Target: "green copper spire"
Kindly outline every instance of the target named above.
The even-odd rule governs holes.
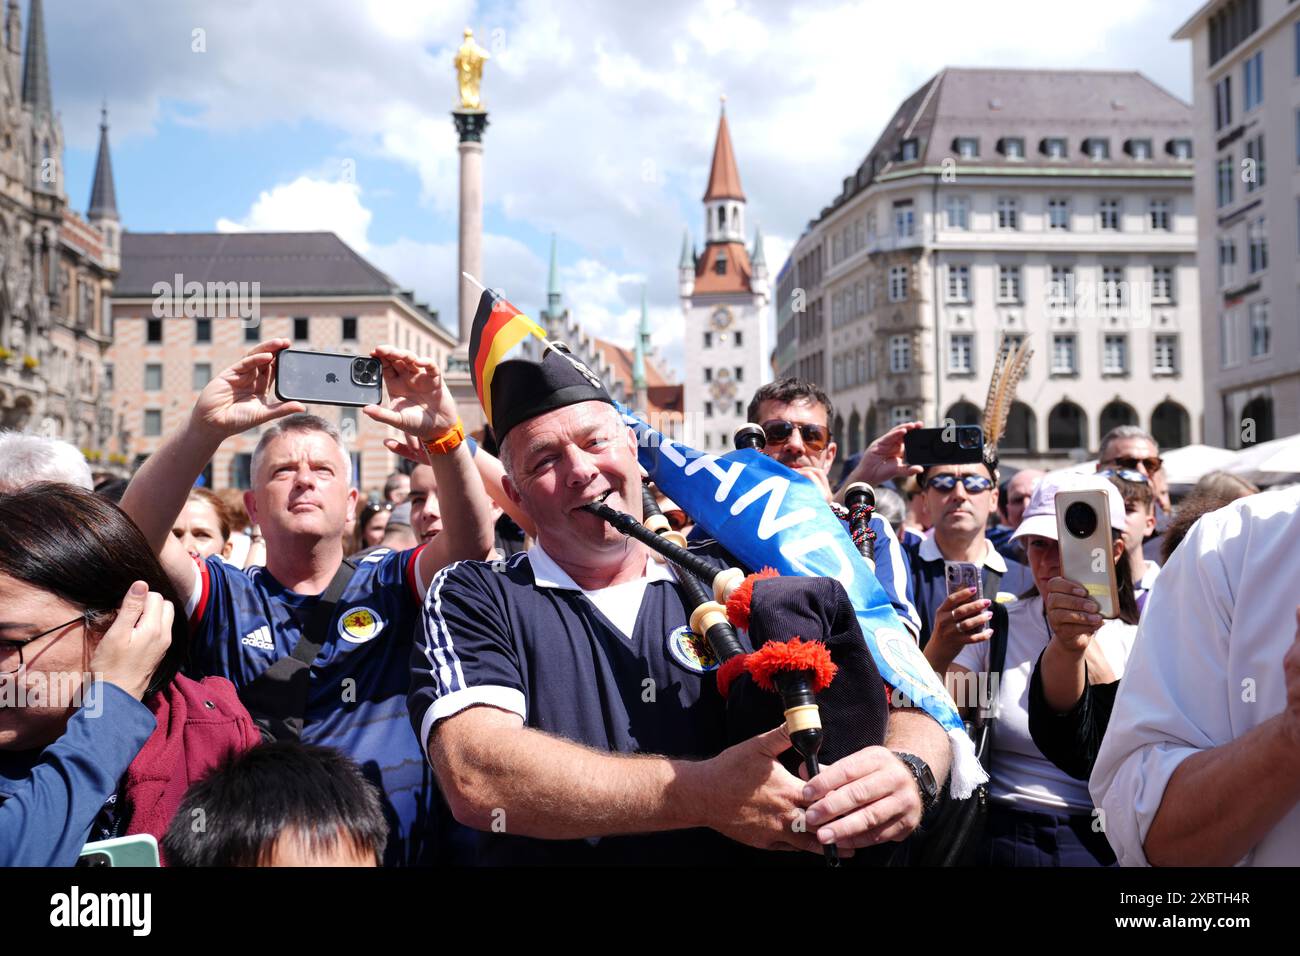
[[[689,228],[684,231],[682,249],[679,264],[679,269],[689,269],[693,271],[695,268],[695,259],[690,240]]]
[[[756,225],[753,249],[753,253],[751,256],[751,263],[755,269],[760,267],[766,269],[763,241],[760,227]]]

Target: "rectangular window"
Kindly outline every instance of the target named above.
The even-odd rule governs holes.
[[[1234,182],[1235,174],[1232,153],[1220,158],[1216,165],[1216,187],[1217,207],[1221,208],[1233,202]]]
[[[110,392],[114,390],[114,367],[112,363],[106,363],[102,366],[103,382],[103,389]]]
[[[1149,206],[1149,215],[1151,230],[1156,231],[1170,231],[1172,227],[1171,223],[1170,202],[1166,199],[1151,199]]]
[[[712,347],[713,343],[713,333],[710,331],[703,331],[703,347],[707,349]]]
[[[949,302],[960,302],[964,303],[970,301],[970,278],[968,265],[948,265],[947,297]]]
[[[1104,310],[1117,311],[1124,305],[1126,300],[1124,278],[1124,270],[1122,266],[1103,266],[1102,271],[1102,282],[1100,292],[1100,304]]]
[[[1044,145],[1044,150],[1046,155],[1052,159],[1064,159],[1067,157],[1068,147],[1066,138],[1045,138]]]
[[[293,337],[295,341],[305,341],[309,339],[309,319],[306,317],[295,317],[293,320]],[[408,332],[408,341],[409,339],[409,330]]]
[[[1247,233],[1248,245],[1248,272],[1253,275],[1268,268],[1268,257],[1266,221],[1262,216],[1248,223]]]
[[[1002,141],[1003,153],[1007,159],[1024,160],[1024,140],[1021,138],[1007,138]]]
[[[1178,336],[1174,334],[1157,334],[1154,339],[1153,350],[1153,374],[1170,375],[1178,373]]]
[[[903,141],[901,145],[901,161],[906,162],[915,161],[918,157],[918,140],[914,138],[910,138]]]
[[[914,213],[911,199],[893,203],[894,212],[895,234],[896,238],[908,238],[914,236]]]
[[[1262,103],[1263,95],[1262,64],[1262,51],[1259,51],[1245,61],[1243,68],[1243,112],[1250,112]]]
[[[1018,230],[1018,200],[1013,197],[998,197],[996,211],[997,228],[1003,230]]]
[[[253,324],[244,326],[244,343],[257,343],[260,339],[260,330],[259,325]]]
[[[962,137],[957,139],[956,143],[959,157],[966,159],[978,158],[979,154],[979,142],[978,138],[968,137]]]
[[[1075,374],[1077,353],[1076,344],[1076,335],[1072,333],[1055,333],[1052,337],[1052,365],[1051,370],[1053,375],[1070,375]]]
[[[1100,229],[1104,231],[1118,231],[1120,227],[1120,199],[1102,199],[1099,204],[1099,219]]]
[[[1023,333],[1003,333],[1001,339],[1000,348],[1005,348],[1008,352],[1017,348],[1024,342],[1025,336]],[[1028,380],[1032,363],[1024,366],[1024,370],[1021,376],[1021,381]]]
[[[1172,154],[1176,160],[1188,160],[1192,159],[1193,153],[1193,145],[1190,139],[1180,138],[1172,141]]]
[[[163,340],[163,327],[161,318],[148,318],[146,321],[146,342],[152,344],[160,344]]]
[[[965,196],[949,196],[946,200],[945,210],[946,214],[946,223],[948,228],[958,230],[966,230],[970,229],[969,222],[970,200]]]
[[[1097,138],[1088,140],[1087,152],[1090,158],[1095,161],[1103,161],[1109,159],[1109,140]]]
[[[194,363],[192,373],[192,389],[197,390],[203,389],[210,381],[212,377],[212,367],[210,363]]]
[[[734,376],[736,381],[739,382],[743,381],[744,370],[742,366],[735,366],[734,369]]]
[[[973,335],[968,333],[953,333],[950,339],[948,370],[950,374],[959,375],[973,374]]]
[[[890,416],[890,427],[893,428],[916,419],[916,415],[912,406],[892,406]]]
[[[1152,301],[1162,303],[1171,303],[1175,301],[1174,292],[1174,270],[1172,266],[1154,266],[1152,271],[1153,275],[1152,292]]]
[[[1102,373],[1110,375],[1127,373],[1128,343],[1128,335],[1121,333],[1109,333],[1104,336]]]
[[[704,406],[704,412],[705,416],[709,418],[713,417],[713,401],[705,401]]]
[[[1002,302],[1021,302],[1021,266],[1012,266],[998,265],[998,299]]]
[[[1232,123],[1232,99],[1231,76],[1226,76],[1215,85],[1215,131],[1221,130]]]
[[[745,410],[743,402],[737,401],[734,406],[734,415],[738,418],[743,418],[745,414]]]
[[[892,266],[889,273],[889,298],[892,303],[906,300],[908,289],[908,266]]]
[[[1133,159],[1143,161],[1152,159],[1152,142],[1148,139],[1135,139],[1129,141],[1129,152]]]
[[[163,372],[162,365],[158,363],[147,363],[144,367],[144,390],[152,392],[161,391],[163,386]]]
[[[1048,210],[1049,230],[1068,231],[1070,227],[1070,202],[1068,198],[1053,198],[1048,200]]]
[[[712,377],[713,371],[711,367],[705,367],[703,370],[704,377],[704,381],[708,383],[712,382]]]
[[[911,353],[911,340],[909,335],[896,335],[889,338],[890,369],[891,373],[904,373],[910,371]]]
[[[212,342],[212,322],[211,318],[203,317],[196,318],[195,333],[195,343],[206,343]]]
[[[1242,172],[1242,178],[1245,183],[1245,190],[1247,194],[1252,193],[1265,185],[1264,133],[1261,133],[1245,142],[1245,161]]]
[[[743,343],[742,335],[742,331],[738,330],[733,332],[733,347],[741,347]]]
[[[1269,318],[1268,301],[1252,303],[1249,308],[1250,320],[1251,358],[1267,356],[1271,350],[1271,332]]]
[[[1050,280],[1048,292],[1048,306],[1058,310],[1070,307],[1074,301],[1074,272],[1072,267],[1066,266],[1052,266],[1050,272]]]
[[[1237,310],[1228,310],[1221,314],[1220,321],[1220,353],[1223,368],[1229,368],[1238,364],[1240,335],[1238,328],[1239,320]]]
[[[344,316],[342,319],[342,329],[341,336],[343,341],[348,342],[357,340],[358,336],[358,326],[357,317],[351,316]]]
[[[146,437],[156,437],[162,435],[162,411],[158,409],[144,409],[143,433]]]

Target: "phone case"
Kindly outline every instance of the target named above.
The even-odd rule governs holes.
[[[1060,491],[1055,499],[1062,576],[1086,589],[1090,598],[1098,603],[1102,618],[1115,618],[1118,614],[1118,590],[1113,554],[1108,499],[1105,491],[1098,490]],[[1069,506],[1077,501],[1090,505],[1097,514],[1096,527],[1088,537],[1081,539],[1069,532],[1066,526],[1065,515]]]
[[[87,843],[80,854],[77,865],[83,867],[160,867],[160,860],[157,842],[153,836],[146,834],[140,834]]]
[[[982,591],[982,573],[980,567],[970,562],[955,562],[945,561],[945,572],[948,596],[959,590],[975,587],[978,596]]]
[[[382,381],[372,386],[359,385],[353,380],[352,365],[355,360],[368,357],[350,354],[287,349],[278,353],[276,361],[275,394],[281,401],[299,401],[305,403],[350,406],[362,406],[382,403]]]
[[[973,464],[983,461],[983,433],[979,426],[940,427],[915,429],[904,434],[904,457],[908,464],[919,465],[960,464]]]

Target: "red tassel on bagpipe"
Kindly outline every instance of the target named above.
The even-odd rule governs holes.
[[[767,567],[758,572],[747,576],[726,601],[726,607],[728,618],[734,627],[746,630],[749,628],[752,594],[755,582],[762,579],[779,577],[780,573],[775,569]]]
[[[794,672],[807,671],[813,674],[812,689],[814,693],[822,691],[829,685],[837,670],[837,666],[832,661],[829,649],[820,641],[804,641],[796,635],[788,641],[769,640],[761,649],[745,656],[747,670],[758,687],[769,692],[779,692],[773,678],[778,672]]]

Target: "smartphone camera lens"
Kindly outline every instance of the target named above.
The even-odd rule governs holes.
[[[1068,532],[1078,539],[1086,539],[1094,533],[1098,525],[1098,518],[1094,508],[1082,502],[1075,502],[1069,505],[1065,513],[1064,523]]]
[[[381,368],[379,361],[372,358],[356,358],[352,364],[352,378],[355,385],[369,387],[380,384]]]
[[[962,449],[969,450],[979,447],[979,435],[978,431],[969,429],[963,429],[959,431],[959,445]]]

